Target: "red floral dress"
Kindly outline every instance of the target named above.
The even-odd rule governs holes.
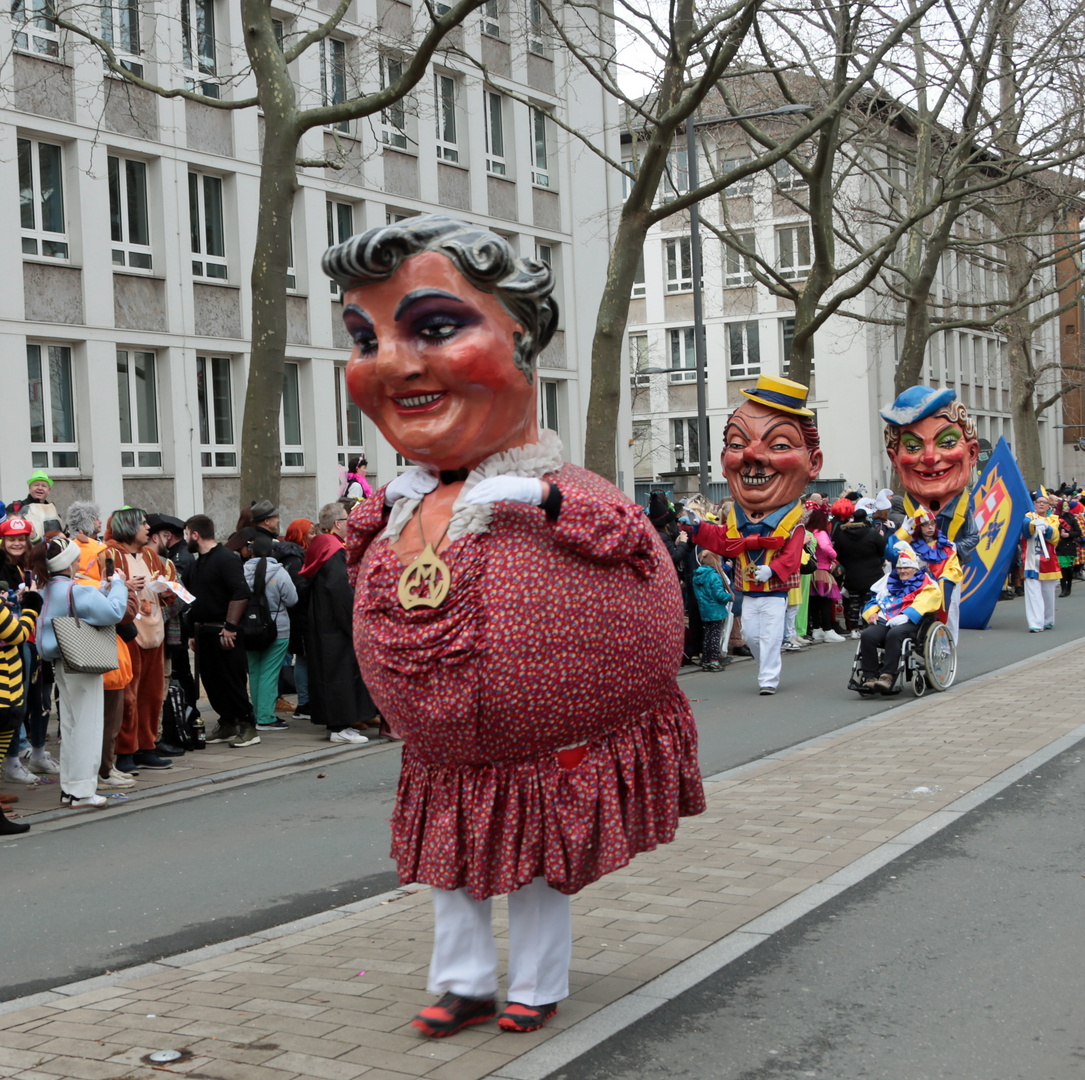
[[[403,566],[382,533],[388,518],[382,489],[352,512],[347,546],[348,568],[355,587],[354,638],[360,669],[378,707],[404,742],[401,777],[392,822],[392,850],[402,883],[421,882],[445,889],[465,888],[477,899],[508,893],[543,875],[554,889],[570,894],[675,836],[679,816],[701,813],[705,805],[696,753],[698,737],[690,707],[677,682],[684,633],[681,595],[673,565],[644,512],[607,481],[577,466],[565,465],[544,475],[564,496],[558,519],[550,520],[541,508],[506,502],[495,504],[485,531],[466,532],[440,553],[451,569],[451,589],[440,608],[401,609],[396,589]]]

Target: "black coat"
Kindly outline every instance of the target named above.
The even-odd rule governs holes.
[[[878,529],[866,522],[848,522],[839,526],[834,532],[833,541],[838,561],[844,569],[843,585],[851,595],[864,595],[884,574],[883,564],[886,539]]]
[[[296,655],[305,655],[305,641],[308,630],[308,605],[305,601],[306,590],[308,586],[308,581],[300,576],[300,569],[304,562],[305,552],[301,546],[289,541],[276,542],[273,549],[275,557],[286,570],[298,593],[299,600],[288,612],[290,624],[289,653]]]
[[[378,712],[361,678],[353,646],[352,623],[353,591],[347,577],[345,549],[333,554],[310,579],[300,579],[306,584],[305,597],[299,597],[299,603],[306,603],[309,619],[306,640],[310,710],[313,721],[335,730],[375,719]]]
[[[1056,555],[1065,557],[1076,555],[1079,542],[1082,536],[1081,529],[1075,517],[1067,512],[1059,516],[1059,524],[1060,538],[1056,546]]]

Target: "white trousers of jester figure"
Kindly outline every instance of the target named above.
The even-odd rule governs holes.
[[[959,643],[960,609],[960,590],[959,585],[953,588],[947,614],[947,628],[955,645]]]
[[[533,1006],[549,1004],[569,997],[568,977],[572,947],[571,898],[549,887],[544,878],[540,877],[508,896],[509,926],[508,1001]],[[465,889],[451,890],[431,889],[435,918],[434,946],[429,971],[428,990],[437,996],[449,992],[473,998],[493,998],[497,990],[497,953],[491,926],[491,900],[475,901]]]
[[[1026,577],[1024,581],[1024,593],[1026,616],[1029,629],[1039,631],[1055,624],[1055,593],[1056,579],[1044,580]]]
[[[742,623],[743,637],[758,664],[758,682],[760,687],[778,688],[782,666],[781,650],[783,645],[787,608],[787,594],[782,592],[765,594],[745,593],[742,602]]]

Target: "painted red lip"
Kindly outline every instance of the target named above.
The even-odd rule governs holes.
[[[392,400],[398,412],[402,413],[415,414],[428,411],[434,408],[447,397],[447,391],[431,391],[412,394],[403,394],[394,396]]]

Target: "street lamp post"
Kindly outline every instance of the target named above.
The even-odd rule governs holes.
[[[691,269],[693,278],[693,304],[694,312],[697,420],[699,471],[699,490],[707,496],[709,480],[709,462],[710,448],[708,444],[706,390],[706,344],[703,311],[702,262],[701,254],[699,208],[695,201],[690,206]],[[688,190],[694,191],[699,185],[696,139],[696,127],[705,125],[764,117],[812,113],[816,107],[806,104],[789,104],[778,108],[755,111],[734,116],[722,116],[702,121],[687,120],[686,126]]]

